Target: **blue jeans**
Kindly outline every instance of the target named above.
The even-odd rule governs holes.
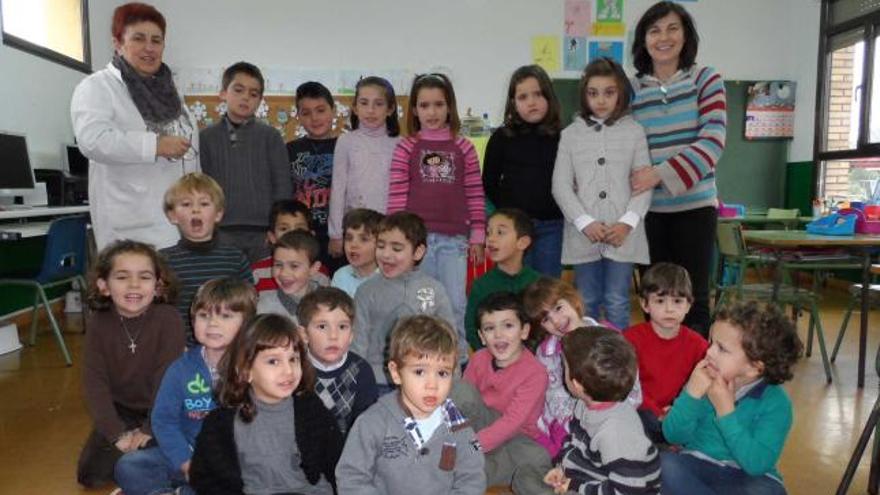
[[[562,270],[561,258],[563,227],[563,219],[553,220],[542,220],[532,219],[534,227],[534,234],[532,238],[532,243],[524,258],[525,264],[543,274],[552,278],[559,278]]]
[[[183,474],[179,469],[172,468],[158,447],[153,447],[127,453],[116,463],[114,477],[116,482],[126,495],[154,495],[168,493],[176,488],[180,488],[180,494],[195,495],[195,491],[187,484]]]
[[[669,452],[661,452],[661,467],[662,489],[663,495],[785,495],[786,491],[782,483],[767,476],[751,476],[741,469],[733,467],[721,466],[697,458],[691,455]]]
[[[604,258],[597,261],[579,264],[574,267],[576,284],[583,297],[587,315],[598,320],[602,319],[601,307],[605,310],[604,318],[620,330],[624,330],[629,326],[630,314],[630,300],[629,293],[633,267],[632,263],[615,261]]]
[[[426,253],[419,267],[423,272],[439,281],[444,287],[451,304],[455,320],[451,322],[458,332],[460,341],[466,342],[466,338],[464,322],[467,300],[466,291],[467,264],[469,243],[467,237],[462,235],[452,236],[435,233],[429,233],[427,239],[428,244]],[[460,357],[466,360],[466,355]]]

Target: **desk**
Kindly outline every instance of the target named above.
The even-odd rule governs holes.
[[[859,388],[864,387],[865,366],[869,309],[869,293],[871,281],[871,254],[872,248],[880,247],[880,236],[860,234],[845,236],[825,236],[812,234],[798,230],[764,230],[762,231],[743,231],[743,238],[747,244],[772,249],[779,260],[783,251],[809,247],[841,248],[858,253],[863,258],[862,275],[861,310],[859,344],[858,379],[857,383]],[[777,284],[781,281],[777,276]]]
[[[0,220],[16,220],[30,218],[59,216],[76,214],[81,213],[89,213],[89,205],[77,205],[79,206],[36,207],[25,209],[20,209],[0,210]]]
[[[808,223],[814,219],[811,217],[777,218],[771,218],[764,215],[748,215],[741,217],[719,217],[717,221],[724,223],[739,223],[745,226],[776,224],[781,224],[786,230],[799,227],[800,225]]]

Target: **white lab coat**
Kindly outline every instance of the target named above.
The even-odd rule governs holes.
[[[131,239],[149,243],[158,248],[174,245],[179,238],[178,230],[166,218],[163,208],[163,194],[182,174],[200,170],[198,155],[192,160],[171,160],[156,157],[157,134],[148,130],[117,68],[108,63],[106,68],[92,74],[79,83],[73,94],[71,105],[71,118],[78,145],[83,154],[90,159],[89,174],[89,198],[91,218],[98,249],[117,239]],[[183,109],[193,128],[192,145],[198,151],[198,127],[184,104]]]

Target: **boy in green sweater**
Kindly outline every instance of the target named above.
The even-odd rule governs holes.
[[[736,494],[782,495],[786,492],[776,465],[792,423],[792,405],[781,384],[792,378],[792,367],[800,356],[803,348],[794,325],[778,307],[750,302],[740,302],[719,311],[711,328],[711,344],[704,359],[697,364],[688,382],[663,422],[663,434],[670,443],[683,445],[682,452],[661,452],[662,490],[663,495]]]
[[[521,210],[513,208],[503,208],[495,211],[490,217],[487,225],[486,248],[488,256],[494,264],[493,268],[473,282],[466,307],[465,322],[467,339],[472,349],[477,350],[483,347],[477,332],[476,314],[480,303],[490,295],[497,292],[510,292],[518,294],[528,285],[540,278],[540,273],[523,264],[523,258],[532,241],[533,225],[528,215]]]

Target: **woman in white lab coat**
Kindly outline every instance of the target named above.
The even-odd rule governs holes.
[[[170,69],[162,61],[165,38],[165,18],[152,6],[131,2],[117,8],[113,15],[112,33],[115,52],[112,61],[103,69],[87,77],[75,89],[71,104],[71,117],[79,149],[90,159],[89,180],[89,197],[92,222],[99,250],[115,239],[132,239],[149,243],[161,248],[175,244],[179,237],[176,227],[167,220],[163,208],[163,194],[184,173],[198,171],[198,129],[175,88]]]

